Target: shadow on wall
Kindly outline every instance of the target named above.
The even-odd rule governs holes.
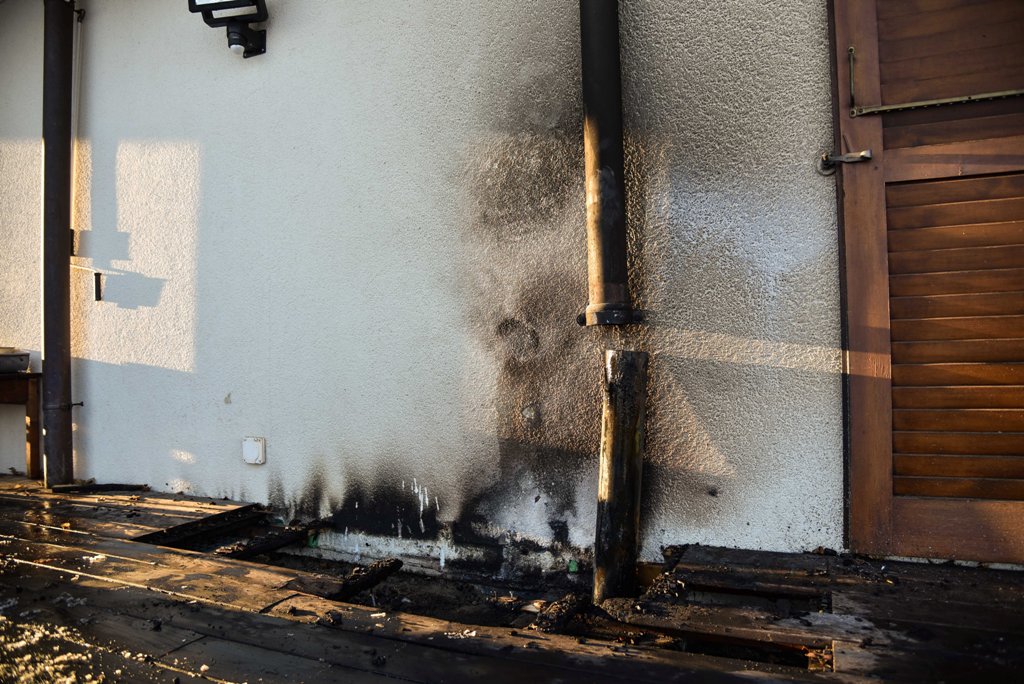
[[[93,267],[78,269],[100,274],[99,300],[125,309],[151,308],[159,305],[167,279],[148,276],[112,266],[112,262],[130,263],[129,246],[132,232],[118,232],[111,227],[75,230],[75,255],[92,260]],[[93,284],[93,298],[98,297]]]
[[[131,463],[130,477],[159,491],[193,493],[202,492],[203,466],[194,456],[195,444],[191,440],[188,422],[172,399],[184,393],[195,379],[192,373],[134,363],[109,363],[76,357],[72,359],[73,385],[76,397],[89,397],[84,405],[73,410],[73,436],[76,478],[109,460],[116,462],[127,455]],[[133,426],[139,419],[154,427],[153,431],[141,435]],[[108,388],[107,392],[88,391],[91,386]],[[120,482],[123,478],[112,478]]]

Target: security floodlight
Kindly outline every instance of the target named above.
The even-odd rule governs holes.
[[[236,54],[241,54],[245,59],[266,52],[266,31],[253,29],[248,25],[267,21],[269,15],[264,0],[188,0],[190,12],[202,14],[205,23],[212,27],[226,27],[229,49]]]

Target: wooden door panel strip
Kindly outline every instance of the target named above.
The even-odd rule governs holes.
[[[880,64],[881,81],[883,85],[892,83],[917,79],[924,80],[940,78],[944,76],[954,77],[980,73],[994,69],[1005,69],[1012,66],[1024,65],[1024,57],[1015,45],[1002,45],[965,51],[944,55],[934,55],[926,57],[915,57],[904,60],[884,63]]]
[[[967,270],[1017,268],[1024,266],[1024,244],[984,247],[974,247],[904,252],[896,252],[889,255],[889,269],[891,274],[941,272],[953,270]]]
[[[1024,432],[1024,409],[957,409],[953,410],[937,409],[896,409],[893,413],[893,426],[895,430],[912,431],[994,432]]]
[[[983,339],[1006,339],[1024,335],[1024,316],[990,316],[986,317],[972,317],[921,319],[894,319],[891,324],[892,340],[902,342]]]
[[[892,184],[886,186],[886,203],[889,208],[940,204],[995,199],[1018,198],[1024,195],[1024,173],[991,176],[949,179],[945,180]],[[1015,131],[1024,130],[1024,113],[1011,117],[1022,124]],[[978,120],[969,120],[965,123],[973,124]],[[973,219],[968,223],[978,223]]]
[[[1010,269],[960,270],[922,274],[895,275],[890,277],[889,282],[890,294],[894,297],[963,294],[978,294],[1019,291],[1024,291],[1024,268],[1012,268]]]
[[[893,544],[902,554],[926,558],[975,560],[1015,563],[1024,562],[1024,535],[1006,533],[1016,528],[1024,517],[1024,502],[996,500],[971,500],[924,497],[896,497],[893,502]]]
[[[954,120],[886,127],[884,134],[885,146],[887,150],[910,147],[1011,137],[1024,129],[1024,113],[958,119]],[[1024,98],[1012,98],[1014,99],[997,101],[998,105],[1010,102],[1019,103],[1024,109]],[[885,115],[891,118],[896,113]]]
[[[976,385],[970,386],[897,386],[893,388],[893,408],[1015,408],[1024,409],[1024,385]]]
[[[1024,433],[935,432],[905,431],[893,431],[893,452],[906,453],[945,454],[1008,455],[1024,455]]]
[[[1024,220],[1005,222],[946,226],[930,228],[915,228],[904,230],[890,230],[888,234],[888,244],[890,252],[913,251],[923,251],[958,248],[990,246],[1005,246],[1024,243]]]
[[[896,386],[973,386],[981,385],[1014,386],[1024,385],[1024,363],[989,364],[983,363],[952,363],[948,364],[892,364],[892,383]]]
[[[916,229],[946,226],[971,225],[1024,220],[1024,197],[955,201],[917,206],[889,207],[887,211],[887,226],[889,231],[904,229]]]
[[[922,454],[906,454],[894,453],[894,474],[908,476],[951,477],[998,478],[1015,478],[1024,479],[1024,457],[1016,456],[961,456]]]
[[[1024,134],[1008,137],[977,141],[961,141],[916,147],[900,148],[884,151],[885,181],[889,183],[906,181],[962,177],[1024,170]]]
[[[849,349],[862,352],[848,355],[848,426],[850,498],[858,504],[850,507],[849,528],[851,545],[861,549],[881,549],[888,539],[891,516],[891,458],[884,457],[891,449],[891,389],[886,379],[889,375],[888,303],[883,288],[888,277],[883,176],[884,159],[872,163],[847,165],[838,173],[843,191],[839,194],[844,262],[845,319]],[[883,151],[882,125],[885,117],[849,117],[852,103],[850,89],[841,85],[856,81],[858,100],[867,103],[880,103],[876,2],[838,4],[835,8],[835,47],[843,56],[836,60],[837,111],[843,113],[842,123],[836,127],[836,149],[843,149],[843,140],[856,141],[857,148]],[[856,45],[854,74],[850,70],[847,47]],[[882,457],[863,458],[868,454]]]
[[[910,15],[887,17],[887,20],[879,23],[878,35],[880,40],[897,40],[927,36],[968,27],[975,29],[1016,20],[1024,20],[1024,6],[1015,0],[987,0],[986,2],[967,4],[959,3],[953,6],[934,9],[924,8]],[[887,4],[888,0],[883,0],[880,5]]]
[[[890,301],[890,311],[893,319],[914,318],[934,318],[975,316],[1024,315],[1024,292],[997,292],[978,294],[960,294],[892,297]]]
[[[877,3],[877,16],[881,19],[890,20],[897,17],[903,17],[909,15],[919,15],[923,13],[936,11],[963,6],[972,6],[985,5],[992,0],[884,0]]]
[[[893,342],[892,347],[892,361],[897,364],[979,362],[1024,362],[1024,338],[1009,339],[920,341],[910,342]]]
[[[1024,20],[1013,20],[989,27],[969,26],[952,28],[943,32],[921,37],[885,41],[880,40],[878,44],[879,64],[935,55],[946,55],[998,46],[1019,44],[1020,36],[1024,34]]]
[[[1024,479],[943,478],[916,477],[894,476],[893,481],[893,494],[900,496],[923,496],[953,498],[996,499],[1019,501],[1024,500]]]

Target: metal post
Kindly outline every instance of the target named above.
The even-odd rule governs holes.
[[[584,116],[584,139],[586,186],[589,302],[581,322],[587,325],[619,325],[635,322],[635,314],[628,287],[628,279],[621,78],[618,8],[618,0],[580,0],[582,73]]]
[[[594,571],[594,603],[599,605],[605,598],[635,595],[640,512],[641,488],[645,433],[648,354],[643,352],[606,350],[605,357],[602,428],[600,455]]]
[[[44,480],[46,486],[70,483],[73,477],[70,352],[70,287],[73,57],[75,16],[73,3],[63,0],[44,0],[43,123],[44,167],[42,259],[43,321],[42,377]]]

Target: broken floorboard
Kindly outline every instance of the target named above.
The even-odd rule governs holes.
[[[828,668],[841,675],[879,676],[892,680],[956,680],[988,675],[993,679],[1006,678],[1024,667],[1024,574],[1015,571],[875,560],[832,554],[781,554],[691,546],[666,549],[666,564],[664,572],[640,599],[612,599],[601,604],[613,620],[680,640],[690,649],[708,654],[746,649],[755,657],[796,664],[803,658],[812,669]]]
[[[513,683],[529,677],[540,681],[675,681],[698,674],[722,680],[749,669],[741,662],[621,649],[614,643],[579,644],[567,637],[531,635],[513,636],[506,630],[482,628],[399,614],[381,614],[370,608],[344,604],[285,590],[260,568],[237,568],[242,562],[220,559],[221,573],[201,564],[190,577],[182,571],[202,555],[152,548],[149,554],[136,555],[121,547],[142,545],[121,542],[67,546],[14,539],[3,537],[3,566],[0,570],[0,599],[6,618],[16,624],[56,626],[73,631],[75,643],[93,644],[114,655],[128,651],[130,658],[164,669],[236,682],[261,677],[266,681],[377,681],[390,676],[418,682],[468,681],[481,679]],[[339,616],[326,625],[319,618],[332,612]],[[151,565],[149,560],[160,555],[166,563]],[[120,550],[119,556],[87,553]]]

